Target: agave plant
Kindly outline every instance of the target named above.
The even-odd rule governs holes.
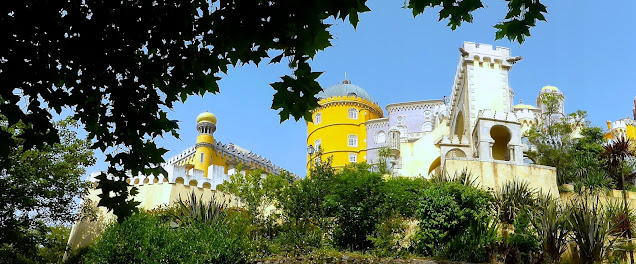
[[[559,263],[561,256],[565,251],[568,243],[568,220],[569,216],[567,211],[563,210],[562,205],[556,200],[548,197],[539,202],[538,209],[532,212],[531,219],[540,242],[540,246],[544,255],[549,263]]]
[[[598,196],[596,199],[590,200],[587,198],[578,198],[573,201],[570,209],[569,222],[572,229],[572,237],[578,248],[578,254],[583,263],[601,263],[607,256],[618,237],[612,235],[617,226],[611,224],[603,210],[601,210],[600,202]]]
[[[205,202],[203,200],[203,195],[197,197],[195,193],[191,192],[189,196],[189,199],[184,201],[180,196],[176,203],[176,210],[171,214],[174,218],[184,223],[201,222],[209,224],[224,220],[226,205],[225,199],[219,203],[216,198],[216,193],[213,193],[209,201]]]
[[[509,181],[504,184],[499,192],[495,192],[495,202],[499,215],[500,221],[511,225],[519,212],[519,211],[525,208],[532,208],[536,203],[536,197],[537,193],[535,189],[530,188],[528,182],[516,180],[512,181]]]
[[[460,172],[455,172],[452,176],[447,172],[445,171],[441,173],[437,173],[432,175],[431,181],[435,183],[450,182],[455,182],[460,183],[466,186],[473,187],[478,187],[477,178],[473,176],[471,172],[470,172],[465,168]]]

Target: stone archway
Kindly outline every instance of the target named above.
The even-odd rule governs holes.
[[[504,126],[500,125],[494,125],[490,130],[490,134],[494,142],[492,149],[492,155],[493,159],[497,160],[510,161],[510,154],[508,149],[508,145],[511,139],[511,134],[508,128]]]
[[[464,132],[464,116],[463,112],[460,111],[456,117],[454,134],[457,136],[460,141],[462,140]]]

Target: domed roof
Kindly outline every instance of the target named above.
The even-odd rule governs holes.
[[[548,85],[546,86],[544,86],[541,90],[541,92],[560,92],[560,91],[557,87]]]
[[[523,104],[523,102],[519,102],[521,103],[516,105],[515,104],[514,109],[525,109],[538,110],[538,108],[534,106],[526,104]]]
[[[358,86],[351,83],[349,80],[345,79],[342,83],[332,86],[318,93],[317,96],[320,99],[325,99],[330,97],[339,96],[354,96],[371,101],[372,101],[371,97],[365,90]]]
[[[217,119],[215,115],[207,111],[205,112],[200,114],[197,118],[197,123],[205,122],[209,122],[215,124],[216,126],[217,120]]]

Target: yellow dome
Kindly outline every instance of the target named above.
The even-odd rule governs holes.
[[[215,115],[207,111],[205,112],[200,114],[197,118],[197,123],[205,122],[209,122],[215,124],[216,126],[217,120],[217,119]]]
[[[521,103],[519,104],[514,106],[514,109],[528,109],[537,110],[538,108],[534,106],[526,104]]]
[[[556,92],[560,91],[557,87],[548,85],[546,86],[545,86],[540,90],[543,92]]]

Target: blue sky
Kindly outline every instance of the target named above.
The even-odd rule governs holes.
[[[614,120],[630,116],[635,95],[636,59],[636,23],[633,17],[636,1],[628,0],[606,2],[594,1],[543,1],[548,7],[547,23],[541,22],[531,30],[532,36],[521,45],[504,40],[494,41],[495,31],[493,26],[503,18],[507,9],[504,1],[486,1],[487,8],[474,12],[474,24],[465,24],[454,32],[446,26],[447,21],[437,22],[437,10],[430,10],[414,19],[409,10],[402,8],[402,1],[370,0],[368,4],[372,11],[361,15],[358,28],[354,30],[347,22],[335,21],[332,28],[333,46],[318,54],[311,64],[314,70],[324,72],[319,81],[324,89],[343,80],[345,71],[352,83],[364,88],[383,108],[390,103],[440,98],[449,94],[459,56],[458,48],[466,41],[509,47],[513,56],[523,56],[509,74],[510,84],[515,93],[515,105],[521,98],[526,103],[534,104],[540,88],[548,84],[556,86],[565,93],[565,111],[586,110],[593,125],[605,127],[605,120]],[[218,119],[216,139],[226,144],[231,142],[270,159],[276,164],[301,176],[305,176],[306,148],[306,126],[304,121],[287,121],[281,124],[277,112],[270,109],[274,91],[269,85],[280,77],[291,72],[284,63],[280,65],[268,65],[264,63],[258,67],[251,65],[231,69],[220,82],[220,94],[188,98],[187,102],[175,106],[169,117],[180,121],[180,140],[168,136],[157,140],[158,145],[171,150],[165,155],[166,159],[193,145],[196,139],[195,121],[198,114],[207,110],[214,113]],[[104,169],[103,155],[98,154],[99,163],[87,171]]]

